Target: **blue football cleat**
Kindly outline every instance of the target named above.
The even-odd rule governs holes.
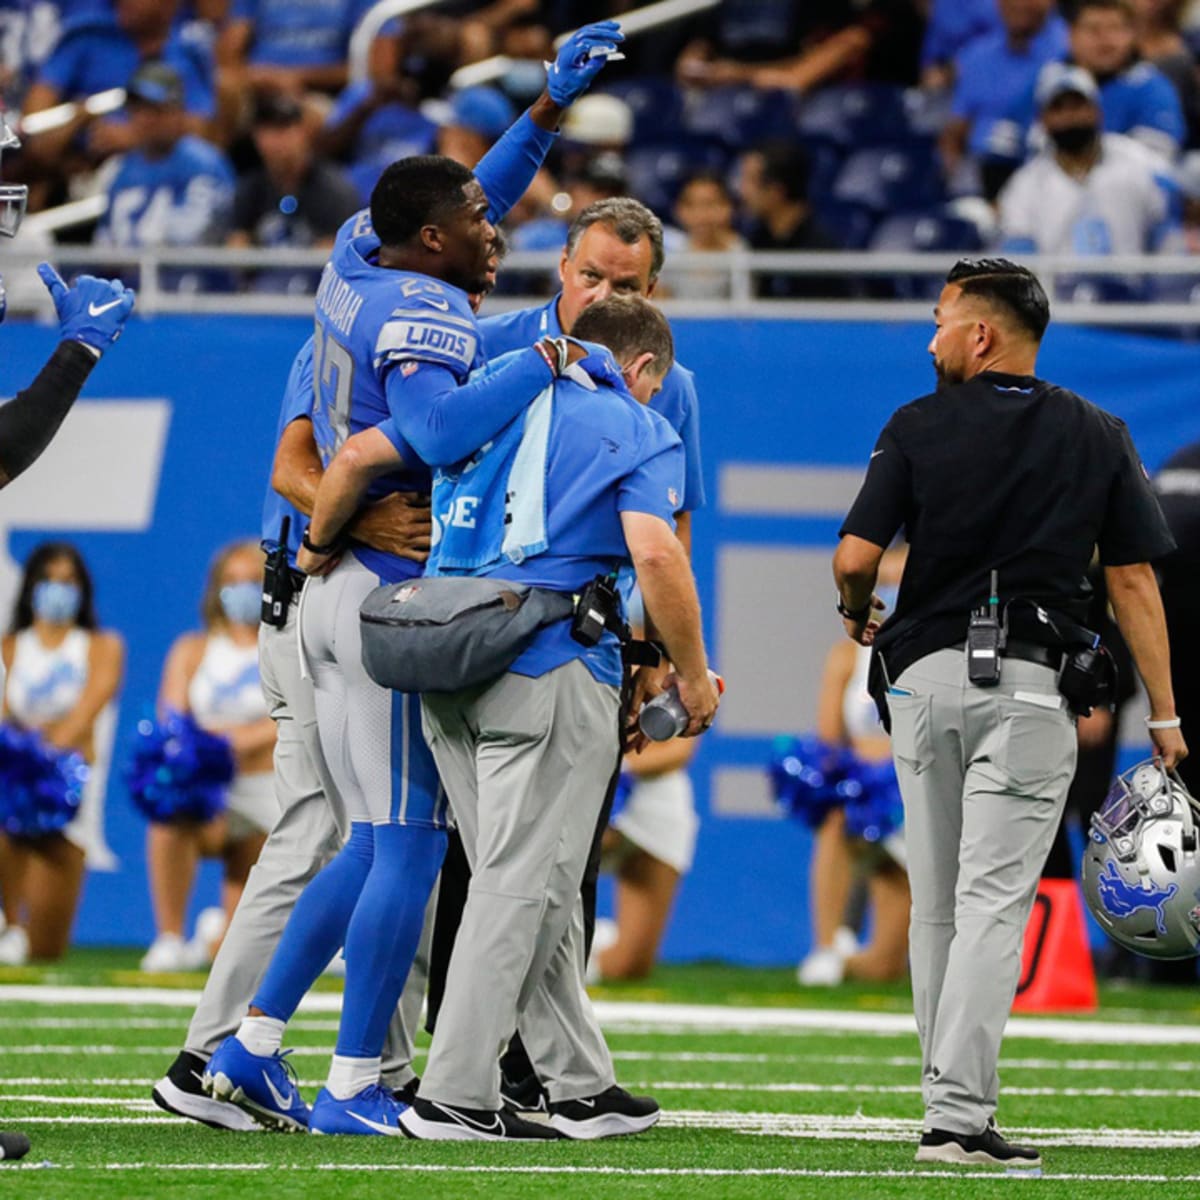
[[[405,1136],[399,1125],[399,1117],[409,1106],[396,1098],[394,1092],[375,1083],[348,1099],[338,1100],[325,1088],[320,1089],[312,1110],[309,1129],[313,1134]]]
[[[267,1056],[252,1053],[233,1035],[222,1042],[208,1063],[202,1081],[203,1089],[216,1098],[235,1104],[265,1128],[281,1132],[303,1132],[308,1128],[310,1111],[299,1092],[293,1066],[285,1060],[290,1051]]]

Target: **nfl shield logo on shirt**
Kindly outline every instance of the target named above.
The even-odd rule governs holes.
[[[672,487],[668,489],[668,500],[671,505],[677,507],[679,503],[679,495],[676,489]]]
[[[409,584],[400,588],[392,598],[392,603],[404,604],[411,600],[421,590],[418,584]]]
[[[414,374],[419,368],[419,362],[409,360],[401,365],[401,376],[407,378]]]

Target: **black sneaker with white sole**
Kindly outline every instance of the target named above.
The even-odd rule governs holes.
[[[406,1135],[417,1140],[450,1141],[539,1141],[558,1140],[563,1136],[548,1126],[524,1120],[509,1110],[494,1111],[460,1107],[418,1098],[400,1117],[400,1126]]]
[[[187,1051],[180,1051],[167,1073],[152,1089],[152,1099],[157,1106],[167,1112],[216,1128],[238,1132],[260,1132],[263,1128],[240,1108],[216,1099],[203,1091],[202,1082],[206,1060]]]
[[[547,1113],[549,1109],[549,1096],[536,1074],[531,1072],[522,1078],[512,1078],[504,1071],[502,1066],[500,1090],[502,1100],[510,1110],[520,1113]]]
[[[618,1086],[614,1085],[593,1097],[549,1103],[549,1125],[572,1140],[588,1140],[640,1133],[655,1125],[661,1116],[660,1106],[651,1097],[634,1097]]]
[[[17,1160],[22,1158],[29,1152],[31,1144],[28,1136],[21,1132],[9,1131],[2,1131],[0,1135],[0,1160]]]
[[[923,1132],[915,1158],[916,1162],[1009,1167],[1019,1169],[1040,1167],[1042,1162],[1039,1152],[1034,1148],[1010,1143],[990,1124],[981,1134],[969,1135],[937,1129]]]

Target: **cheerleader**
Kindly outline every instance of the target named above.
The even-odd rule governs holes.
[[[210,569],[201,606],[204,631],[182,635],[172,646],[165,665],[160,693],[160,708],[190,714],[202,728],[229,738],[237,769],[223,813],[205,824],[183,821],[150,824],[146,852],[157,937],[140,963],[144,971],[167,971],[199,967],[212,959],[268,832],[278,816],[272,773],[275,732],[260,685],[257,645],[264,559],[257,542],[234,543],[218,553]],[[183,939],[186,911],[200,857],[221,858],[224,868],[221,910],[203,914],[191,943]]]
[[[85,866],[111,870],[115,864],[103,834],[103,799],[115,725],[115,699],[122,682],[125,650],[119,634],[97,629],[91,576],[75,546],[51,541],[35,548],[26,565],[8,633],[0,644],[5,672],[3,720],[24,729],[37,730],[50,747],[80,752],[92,767],[78,813],[60,834],[0,837],[0,880],[6,929],[0,940],[0,963],[17,966],[29,959],[58,959],[66,950],[80,899]]]

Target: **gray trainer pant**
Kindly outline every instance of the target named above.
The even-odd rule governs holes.
[[[280,814],[249,877],[190,1024],[185,1048],[207,1059],[224,1038],[235,1032],[249,1001],[256,992],[297,898],[310,880],[341,849],[349,828],[345,807],[330,778],[319,743],[312,684],[301,676],[296,627],[297,605],[291,605],[284,629],[260,625],[259,650],[261,684],[278,734],[274,754],[274,783]],[[384,1054],[384,1074],[388,1082],[401,1085],[411,1077],[411,1047],[404,1028],[417,1029],[427,970],[428,924],[422,941],[421,970],[416,964],[400,1006],[406,1021],[393,1020]]]
[[[887,696],[892,718],[892,745],[904,806],[912,904],[910,953],[915,1014],[921,1041],[925,1127],[967,1134],[981,1133],[996,1110],[999,1088],[998,1063],[1001,1040],[1019,979],[1022,941],[1041,871],[1058,826],[1076,764],[1076,724],[1057,689],[1054,670],[1017,659],[1004,659],[999,686],[979,689],[967,681],[965,652],[951,649],[930,654],[905,670]]]
[[[597,683],[582,662],[573,661],[536,679],[509,673],[487,688],[423,697],[424,729],[444,784],[473,875],[448,971],[445,993],[420,1094],[448,1104],[493,1111],[500,1109],[498,1055],[517,1026],[548,1081],[552,1101],[582,1098],[608,1089],[615,1081],[611,1058],[584,988],[583,929],[579,891],[597,821],[617,753],[612,736],[619,700],[618,688]]]

